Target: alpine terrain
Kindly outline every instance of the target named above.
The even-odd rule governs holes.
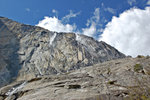
[[[40,27],[22,24],[9,19],[8,18],[0,17],[0,88],[0,100],[118,100],[129,99],[129,97],[137,98],[138,95],[144,98],[149,98],[148,85],[150,81],[150,60],[149,56],[145,57],[139,55],[137,58],[127,57],[123,54],[108,44],[102,41],[97,41],[90,37],[79,34],[71,33],[58,32],[54,32],[44,29]],[[140,89],[143,94],[135,89]],[[146,95],[143,93],[147,93]]]

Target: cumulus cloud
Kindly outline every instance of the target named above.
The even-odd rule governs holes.
[[[76,30],[76,26],[77,28],[76,24],[68,24],[70,19],[70,18],[77,17],[78,14],[79,16],[80,12],[75,13],[74,14],[72,10],[70,10],[70,13],[62,18],[61,20],[54,16],[55,17],[51,17],[45,16],[43,20],[39,21],[40,22],[36,25],[42,27],[51,31],[64,32],[74,32],[80,34],[82,34],[93,37],[96,33],[101,31],[101,29],[97,29],[97,27],[99,24],[100,17],[100,13],[99,8],[96,8],[94,12],[92,17],[87,20],[86,26],[85,28],[81,28],[81,30]],[[52,12],[54,13],[58,13],[57,10],[53,9]]]
[[[82,28],[82,34],[89,36],[93,37],[92,36],[96,33],[96,28],[95,24],[92,24],[90,27],[86,28]]]
[[[46,16],[45,18],[44,16],[44,19],[40,21],[38,21],[40,22],[36,25],[42,27],[51,31],[64,32],[72,32],[76,29],[76,25],[75,24],[73,25],[67,24],[63,24],[62,21],[55,17],[50,17]]]
[[[135,2],[136,4],[136,0],[129,0],[127,1],[130,6],[132,6]]]
[[[70,21],[70,18],[77,17],[78,14],[79,16],[80,12],[74,13],[72,12],[74,11],[70,10],[70,13],[62,18],[62,21],[66,23]]]
[[[100,18],[100,9],[98,8],[96,8],[93,14],[94,14],[91,18],[87,20],[86,26],[88,26],[86,28],[82,28],[82,31],[79,33],[82,34],[93,37],[97,32],[97,28]]]
[[[107,43],[113,46],[119,50],[127,55],[135,56],[140,55],[150,55],[150,7],[147,7],[143,10],[137,8],[133,8],[124,12],[117,17],[114,16],[112,19],[112,21],[107,24],[105,29],[104,30],[103,34],[100,36],[99,40],[105,41]]]
[[[75,32],[76,30],[76,24],[68,24],[70,19],[70,18],[77,17],[78,14],[79,16],[80,12],[76,13],[73,13],[72,9],[71,11],[70,9],[70,13],[62,18],[61,20],[59,19],[58,18],[58,11],[54,9],[53,8],[52,13],[55,13],[56,15],[56,17],[54,16],[55,17],[51,17],[45,16],[43,20],[39,21],[39,23],[35,26],[39,26],[42,27],[51,31],[64,32]]]

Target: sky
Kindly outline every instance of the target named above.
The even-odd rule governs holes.
[[[150,0],[0,0],[0,16],[6,17],[15,21],[26,24],[39,26],[47,29],[51,31],[64,32],[73,32],[77,34],[83,34],[94,38],[99,41],[103,41],[111,45],[126,55],[130,55],[134,57],[138,55],[150,55]]]

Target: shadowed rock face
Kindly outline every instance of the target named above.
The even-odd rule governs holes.
[[[19,61],[19,57],[17,53],[17,52],[19,49],[19,41],[16,36],[16,34],[15,34],[9,30],[5,24],[0,20],[0,86],[4,85],[8,83],[12,80],[12,78],[17,76],[18,72],[19,68],[20,70]]]
[[[71,70],[78,69],[81,67],[84,67],[99,63],[113,59],[123,58],[126,56],[117,50],[104,42],[99,42],[95,40],[94,39],[83,35],[79,35],[72,33],[62,33],[52,32],[42,28],[35,26],[26,25],[15,22],[6,18],[0,17],[0,72],[0,86],[4,85],[10,82],[13,78],[17,78],[17,80],[26,80],[45,75],[57,74],[67,72]]]

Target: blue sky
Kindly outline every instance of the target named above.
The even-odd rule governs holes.
[[[44,16],[52,16],[56,15],[51,11],[54,9],[58,11],[58,17],[61,18],[70,12],[68,11],[71,10],[74,12],[81,12],[79,16],[70,20],[70,23],[74,23],[75,22],[79,28],[81,27],[85,27],[85,24],[88,18],[89,18],[94,15],[93,14],[95,8],[100,8],[100,12],[101,22],[105,19],[109,21],[110,21],[113,15],[117,16],[122,12],[125,10],[126,10],[135,6],[142,9],[146,6],[147,0],[138,0],[131,5],[127,2],[133,0],[0,0],[0,16],[4,16],[22,23],[33,25],[37,24],[39,20],[43,19]],[[114,9],[115,13],[115,14],[110,13],[110,12],[105,10],[106,8],[110,8]]]
[[[93,37],[98,40],[102,40],[108,43],[116,48],[125,54],[134,56],[138,54],[142,54],[145,55],[150,54],[150,52],[144,52],[143,54],[143,50],[150,51],[149,45],[146,45],[150,43],[149,37],[150,39],[150,34],[148,33],[150,28],[145,28],[145,27],[150,25],[150,14],[149,16],[150,7],[149,9],[150,4],[150,0],[0,0],[0,16],[7,17],[7,18],[12,19],[18,22],[31,25],[37,25],[50,30],[52,31],[56,31],[73,32],[80,34],[82,34]],[[143,41],[139,43],[139,39],[141,38],[141,36]],[[143,49],[139,49],[135,50],[134,48],[138,48],[139,47]],[[138,45],[133,46],[134,43]],[[130,37],[134,37],[135,38],[130,38]],[[142,45],[143,47],[140,46]],[[138,28],[138,32],[137,31]]]

